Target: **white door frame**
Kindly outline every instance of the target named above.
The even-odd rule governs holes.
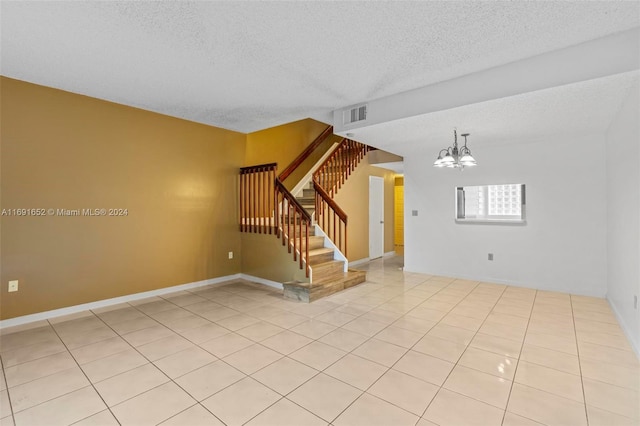
[[[384,256],[384,178],[375,176],[369,176],[369,259],[375,259]]]

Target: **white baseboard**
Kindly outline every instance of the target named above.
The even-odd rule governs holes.
[[[0,329],[22,325],[34,322],[77,313],[88,310],[101,308],[128,302],[185,290],[221,283],[235,279],[245,279],[265,284],[258,278],[242,274],[235,274],[226,276],[158,289],[87,303],[33,314],[8,319],[0,321]]]
[[[283,288],[283,284],[281,283],[265,279],[242,273],[241,273],[239,278],[249,281],[254,282],[265,285],[282,290]]]
[[[607,296],[607,301],[613,312],[618,322],[634,351],[637,357],[640,359],[640,343],[635,340],[636,336],[634,336],[628,328],[616,306]]]
[[[404,272],[416,273],[435,276],[440,276],[466,280],[507,285],[515,287],[519,287],[533,289],[541,291],[550,291],[555,292],[570,293],[574,295],[593,297],[602,298],[606,298],[606,294],[598,293],[587,291],[580,291],[575,289],[571,290],[556,288],[537,286],[528,282],[523,282],[516,280],[509,280],[487,276],[481,276],[462,274],[456,272],[437,270],[425,271],[421,270],[417,270],[410,266],[408,267],[405,262]]]
[[[349,262],[349,266],[357,266],[371,261],[371,260],[368,256],[367,258],[363,258],[358,260],[352,261]],[[383,254],[383,258],[395,256],[397,252],[393,251],[391,251]]]

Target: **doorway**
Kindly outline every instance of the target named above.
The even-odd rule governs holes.
[[[380,177],[370,176],[369,179],[369,259],[376,259],[384,256],[384,179]]]

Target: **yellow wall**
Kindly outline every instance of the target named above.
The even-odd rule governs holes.
[[[246,135],[3,77],[0,81],[1,97],[1,121],[0,208],[8,212],[0,218],[0,319],[4,319],[243,272],[279,281],[299,273],[292,269],[280,280],[281,272],[264,269],[264,262],[254,262],[264,248],[264,241],[238,233],[238,168],[242,166],[278,162],[280,172],[326,128],[326,124],[309,119]],[[349,260],[368,258],[368,175],[380,176],[385,179],[385,252],[393,251],[393,172],[370,166],[365,159],[338,194],[337,200],[349,215]],[[127,209],[127,216],[85,216],[82,209]],[[45,216],[9,216],[13,209],[44,209]],[[7,281],[18,279],[20,284],[19,292],[7,293]],[[79,210],[81,216],[62,216],[58,209]],[[234,259],[228,260],[228,251],[234,251]]]
[[[394,195],[394,214],[395,222],[394,237],[395,245],[402,246],[404,245],[404,181],[403,177],[395,177]]]
[[[129,294],[222,276],[240,272],[241,240],[237,225],[237,172],[250,156],[245,155],[245,135],[6,78],[1,78],[1,209],[31,208],[62,209],[127,208],[129,215],[121,217],[66,217],[51,215],[40,217],[1,216],[1,231],[0,318],[4,319]],[[19,292],[7,293],[7,280],[19,279]],[[236,253],[234,260],[228,260],[228,251]]]
[[[335,196],[335,200],[348,216],[348,237],[347,258],[352,261],[369,258],[369,176],[378,176],[384,178],[384,253],[394,251],[394,181],[395,173],[391,171],[370,165],[368,161],[369,153],[358,166]]]
[[[327,128],[327,124],[318,122],[311,119],[306,119],[252,133],[246,135],[246,150],[244,162],[244,166],[250,166],[269,163],[278,163],[278,173],[282,172],[313,140]]]
[[[281,283],[293,281],[304,282],[309,282],[309,278],[306,277],[306,269],[300,269],[299,261],[294,261],[293,256],[288,250],[287,246],[282,244],[282,239],[270,234],[241,233],[243,251],[242,262],[242,272],[249,275]]]

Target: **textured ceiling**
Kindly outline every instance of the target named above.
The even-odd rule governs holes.
[[[1,1],[1,73],[7,76],[246,133],[307,117],[329,120],[334,109],[416,88],[632,28],[640,25],[640,2],[624,2],[322,2],[21,2]]]
[[[560,136],[586,135],[605,132],[631,90],[637,90],[640,72],[635,71],[518,95],[388,122],[355,131],[355,138],[369,144],[403,156],[426,154],[435,158],[439,150],[453,144],[453,129],[457,127],[458,135],[469,132],[468,145],[476,155],[481,152],[483,146],[543,142],[548,139],[555,140]],[[459,137],[459,143],[464,141]]]

